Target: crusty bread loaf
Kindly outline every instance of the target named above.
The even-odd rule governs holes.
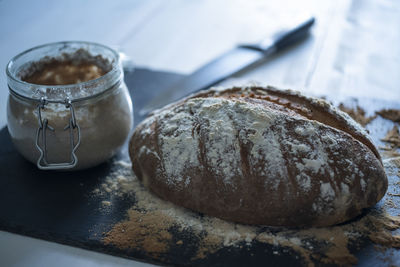
[[[292,91],[283,91],[272,88],[250,87],[203,91],[153,113],[136,128],[130,143],[130,153],[134,172],[147,188],[159,196],[176,204],[199,212],[240,223],[282,226],[325,226],[340,223],[359,215],[363,209],[375,205],[384,195],[387,189],[387,180],[379,154],[364,129],[345,114],[324,101],[306,97]]]

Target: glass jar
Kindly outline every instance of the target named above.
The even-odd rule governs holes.
[[[80,170],[95,166],[105,161],[117,153],[128,137],[133,126],[132,103],[128,90],[123,80],[123,72],[121,62],[117,52],[100,44],[85,42],[59,42],[36,47],[19,54],[9,62],[6,69],[9,91],[7,110],[8,130],[17,150],[28,160],[36,164],[38,168],[46,170],[57,169]],[[94,63],[105,70],[103,76],[87,81],[61,85],[41,85],[24,81],[23,77],[33,71],[42,63],[51,60],[65,60],[65,58],[71,61],[85,61]],[[47,71],[50,76],[52,71]]]

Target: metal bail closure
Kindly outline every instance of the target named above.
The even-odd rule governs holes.
[[[64,131],[69,130],[70,140],[70,146],[71,150],[70,157],[71,161],[63,163],[48,163],[47,150],[46,131],[49,130],[53,132],[56,130],[48,124],[48,119],[42,119],[41,109],[42,111],[48,103],[47,98],[42,97],[38,106],[38,120],[39,126],[37,130],[36,137],[36,146],[40,153],[40,156],[37,162],[37,168],[44,170],[54,170],[69,169],[74,167],[78,164],[78,159],[75,153],[80,143],[80,128],[76,121],[74,110],[71,100],[67,98],[62,102],[55,102],[65,104],[66,109],[70,110],[71,118],[70,116],[69,124],[64,127]],[[75,129],[77,129],[77,141],[75,145],[74,141],[75,139],[74,132]],[[39,140],[42,139],[42,148],[41,146]]]

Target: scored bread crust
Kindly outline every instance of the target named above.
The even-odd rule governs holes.
[[[147,188],[162,198],[189,209],[239,223],[281,226],[325,226],[340,223],[359,215],[363,209],[375,205],[384,195],[387,189],[387,180],[379,154],[364,129],[348,116],[325,101],[303,96],[290,90],[283,91],[272,87],[236,87],[227,89],[203,91],[154,112],[136,128],[130,142],[129,150],[134,172]]]

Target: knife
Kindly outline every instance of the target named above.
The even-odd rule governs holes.
[[[236,73],[264,58],[269,56],[291,45],[307,36],[309,30],[315,21],[315,17],[310,17],[293,28],[280,34],[280,35],[274,38],[269,38],[257,44],[251,44],[241,45],[229,51],[203,66],[190,75],[186,77],[164,90],[141,109],[138,113],[143,116],[154,110],[199,90],[206,89],[222,81]]]

